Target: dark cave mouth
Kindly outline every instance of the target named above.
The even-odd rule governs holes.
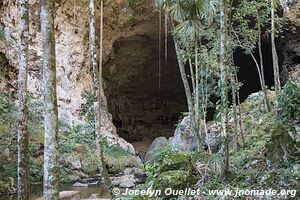
[[[104,66],[104,77],[106,80],[106,95],[108,99],[108,108],[113,117],[113,122],[117,129],[118,134],[126,140],[132,143],[147,140],[151,141],[160,136],[171,137],[173,134],[182,112],[186,112],[187,108],[185,95],[179,72],[175,50],[172,40],[169,40],[168,57],[167,63],[164,60],[164,55],[161,55],[161,87],[159,90],[159,74],[157,38],[152,38],[145,35],[136,35],[126,38],[121,38],[114,43],[114,58]]]
[[[241,49],[237,49],[234,54],[234,58],[235,64],[239,67],[238,76],[239,81],[243,84],[240,90],[240,97],[243,102],[250,94],[257,92],[261,90],[260,82],[258,72],[255,63],[250,55],[246,55]],[[274,87],[274,75],[273,68],[272,53],[271,44],[267,43],[262,43],[263,64],[264,66],[264,75],[267,88],[269,89]],[[283,55],[279,52],[277,47],[279,61],[280,73],[282,70]],[[258,49],[253,53],[259,63]]]
[[[162,60],[161,73],[161,89],[158,88],[158,59],[157,38],[153,38],[143,35],[135,35],[127,38],[121,38],[114,43],[114,57],[104,66],[104,77],[106,80],[106,95],[109,100],[108,105],[109,110],[113,117],[113,122],[117,129],[118,134],[126,140],[132,143],[139,142],[147,140],[152,141],[156,138],[162,136],[169,137],[173,136],[176,125],[181,117],[181,113],[187,111],[187,104],[182,82],[179,71],[173,41],[169,40],[168,61],[164,62],[164,55],[161,56]],[[261,90],[259,79],[255,64],[250,55],[244,54],[242,50],[237,50],[234,54],[235,63],[239,68],[238,76],[239,80],[243,85],[240,91],[241,100],[243,101],[251,94]],[[270,87],[274,86],[271,48],[269,44],[263,44],[264,63],[266,84]],[[208,113],[210,120],[214,113],[213,109]],[[282,59],[280,54],[278,58]]]

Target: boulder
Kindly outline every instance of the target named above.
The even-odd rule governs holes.
[[[183,118],[183,119],[177,127],[175,131],[174,136],[172,140],[172,145],[174,149],[184,151],[193,151],[197,149],[198,140],[193,133],[193,130],[191,121],[189,116],[187,116]]]
[[[77,151],[73,151],[75,152],[72,152],[66,155],[67,156],[63,159],[62,159],[61,163],[62,163],[69,168],[73,170],[81,170],[82,168],[82,162],[81,162],[84,157],[84,154],[78,153]]]
[[[145,157],[145,161],[147,162],[153,160],[154,158],[155,152],[159,151],[159,148],[168,146],[169,144],[169,142],[167,138],[165,137],[159,137],[155,139],[152,143],[148,149],[147,153]]]
[[[114,186],[118,186],[122,188],[131,188],[135,186],[136,184],[136,180],[134,175],[125,175],[117,177],[112,177],[112,183]]]
[[[140,168],[134,167],[132,168],[127,168],[124,170],[124,174],[127,175],[134,175],[136,180],[136,183],[141,184],[141,183],[145,183],[147,178],[147,173],[143,170]]]
[[[63,200],[80,200],[80,192],[78,191],[63,191],[59,193],[60,198],[58,199]],[[37,200],[44,200],[44,198],[42,197],[40,198],[34,199]]]
[[[71,175],[67,175],[67,180],[69,180],[71,182],[75,182],[81,179],[80,178],[78,175],[72,174]]]
[[[214,122],[208,122],[207,125],[207,136],[206,133],[203,133],[204,137],[204,147],[206,148],[210,147],[211,151],[214,152],[219,152],[220,149],[222,144],[223,139],[222,134],[222,127],[221,125]]]
[[[77,183],[75,183],[71,186],[76,187],[88,187],[89,185],[85,183],[75,182]]]
[[[299,150],[300,142],[295,141],[293,137],[290,135],[286,126],[282,124],[278,124],[276,128],[273,131],[269,142],[267,143],[266,148],[266,157],[268,161],[272,164],[276,164],[280,165],[284,163],[287,163],[293,160],[300,160],[300,152]]]
[[[78,170],[82,168],[81,161],[79,160],[74,160],[76,161],[71,161],[70,164],[71,166],[69,167],[73,170]]]
[[[81,183],[82,183],[86,184],[90,186],[99,185],[101,184],[101,177],[95,177],[91,178],[86,178],[79,181]]]

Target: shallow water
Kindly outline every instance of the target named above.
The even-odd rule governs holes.
[[[82,198],[88,198],[93,194],[97,194],[102,198],[110,198],[110,196],[107,190],[104,186],[99,186],[81,187],[83,188],[76,187],[72,187],[72,185],[70,184],[62,184],[62,188],[61,191],[71,191],[69,190],[76,191],[80,191],[81,197]],[[30,200],[34,200],[39,197],[42,197],[42,193],[43,193],[42,189],[42,185],[35,185],[31,186]],[[17,200],[17,195],[0,195],[0,200]]]

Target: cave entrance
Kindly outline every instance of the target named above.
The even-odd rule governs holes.
[[[239,67],[238,76],[239,81],[243,84],[242,88],[240,90],[240,97],[243,102],[250,94],[257,92],[261,90],[260,82],[257,70],[255,63],[251,57],[250,55],[246,55],[241,49],[238,49],[234,54],[234,58],[235,64]],[[267,43],[262,43],[262,49],[264,69],[264,73],[265,77],[266,85],[269,88],[274,86],[274,79],[273,68],[272,53],[271,44]],[[279,51],[277,52],[279,60],[279,65],[280,67],[283,59],[283,58]],[[258,61],[259,63],[259,57],[257,49],[254,53],[254,54]]]
[[[164,55],[161,56],[162,60],[161,73],[161,86],[160,91],[158,82],[159,78],[158,57],[158,40],[155,38],[151,38],[145,35],[135,35],[127,38],[121,38],[114,43],[114,57],[104,66],[105,92],[108,100],[108,108],[113,117],[113,122],[117,129],[119,135],[131,143],[146,141],[152,142],[157,137],[162,136],[169,137],[173,135],[175,127],[180,117],[181,113],[187,111],[187,104],[182,82],[180,77],[174,45],[171,39],[168,43],[168,59],[165,64]]]

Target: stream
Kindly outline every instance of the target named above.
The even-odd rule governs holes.
[[[80,191],[81,198],[85,199],[89,198],[92,194],[98,194],[99,196],[99,198],[110,198],[110,196],[108,192],[104,186],[99,186],[79,187],[73,187],[72,184],[61,184],[61,191]],[[35,200],[37,198],[42,197],[43,190],[42,189],[42,185],[32,185],[31,187],[30,198],[31,200]],[[0,200],[17,200],[17,194],[13,195],[0,195]]]

